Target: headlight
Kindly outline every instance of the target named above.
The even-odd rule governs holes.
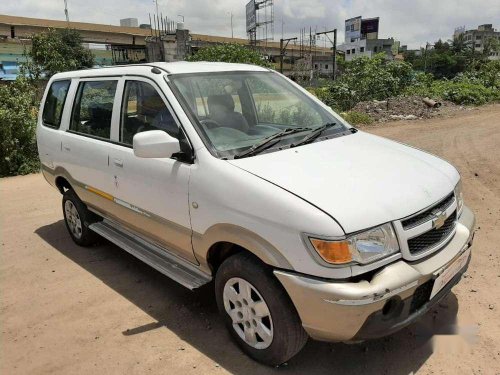
[[[454,190],[455,200],[456,198],[457,204],[457,212],[458,216],[460,215],[464,204],[463,193],[462,188],[462,184],[461,179],[457,184]]]
[[[399,246],[392,224],[388,223],[381,226],[359,233],[349,236],[343,240],[326,240],[315,238],[310,238],[311,244],[322,259],[329,263],[337,265],[341,265],[354,262],[362,264],[366,264],[382,258],[386,257],[399,251]]]

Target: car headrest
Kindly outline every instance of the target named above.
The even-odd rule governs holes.
[[[233,112],[235,107],[234,101],[231,95],[227,94],[223,94],[221,95],[214,95],[208,96],[207,104],[208,104],[209,113],[212,115],[217,112],[222,108],[226,112]]]
[[[112,103],[108,104],[101,104],[99,105],[95,104],[89,107],[89,113],[92,120],[106,119],[107,120],[111,119],[112,111]]]

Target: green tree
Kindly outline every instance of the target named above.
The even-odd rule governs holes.
[[[37,115],[36,102],[37,100],[35,87],[25,78],[20,76],[16,81],[5,85],[0,85],[0,177],[30,173],[38,170],[39,166],[35,136]]]
[[[207,61],[218,62],[239,63],[243,63],[257,65],[265,67],[272,67],[272,64],[265,59],[263,55],[247,47],[237,44],[220,44],[218,45],[203,47],[187,59],[189,61]]]
[[[73,29],[49,29],[46,31],[32,36],[31,39],[32,44],[30,49],[27,53],[29,60],[25,67],[33,78],[38,79],[43,72],[49,77],[59,72],[88,68],[94,66],[94,57],[91,51],[82,45],[83,40],[79,32]]]
[[[445,78],[450,80],[461,73],[471,70],[475,70],[480,65],[487,63],[489,56],[493,53],[500,51],[500,44],[496,38],[489,38],[484,41],[484,47],[481,52],[475,51],[471,45],[468,45],[463,35],[459,35],[452,41],[443,42],[441,39],[434,43],[433,48],[421,49],[421,53],[418,55],[413,51],[409,51],[404,54],[405,61],[411,64],[414,70],[430,73],[437,79]]]
[[[483,59],[488,59],[492,53],[496,53],[500,51],[500,42],[497,38],[493,37],[489,37],[484,40],[484,42],[482,54]]]

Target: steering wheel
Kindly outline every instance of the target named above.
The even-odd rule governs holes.
[[[200,123],[206,127],[208,129],[215,129],[213,128],[221,127],[221,125],[215,121],[211,119],[203,119],[205,120],[200,120]]]

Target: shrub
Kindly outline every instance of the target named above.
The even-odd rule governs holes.
[[[360,112],[354,111],[350,111],[348,112],[342,113],[342,117],[349,123],[352,125],[369,125],[373,123],[374,119],[367,114]]]
[[[450,82],[444,85],[444,89],[442,95],[444,99],[451,101],[457,104],[466,104],[479,105],[500,99],[500,92],[495,89],[486,87],[482,84],[462,82]]]
[[[0,177],[31,173],[39,170],[39,163],[35,136],[36,128],[37,111],[36,104],[36,89],[29,81],[24,78],[19,78],[12,83],[0,85]]]
[[[406,94],[415,95],[426,96],[434,98],[439,98],[450,101],[456,104],[475,105],[479,105],[500,99],[500,91],[495,88],[487,87],[482,84],[465,79],[461,80],[438,80],[434,81],[429,85],[416,85],[411,87],[406,90]]]
[[[344,63],[344,71],[340,79],[330,84],[326,90],[316,90],[318,97],[328,105],[338,110],[344,111],[353,108],[359,101],[374,100],[381,100],[398,95],[414,80],[414,73],[410,64],[403,62],[387,62],[385,59],[385,54],[379,54],[372,58],[363,57]]]
[[[495,61],[489,61],[485,63],[480,63],[473,66],[467,71],[456,76],[453,80],[457,82],[463,82],[480,84],[486,87],[500,89],[500,59]]]

